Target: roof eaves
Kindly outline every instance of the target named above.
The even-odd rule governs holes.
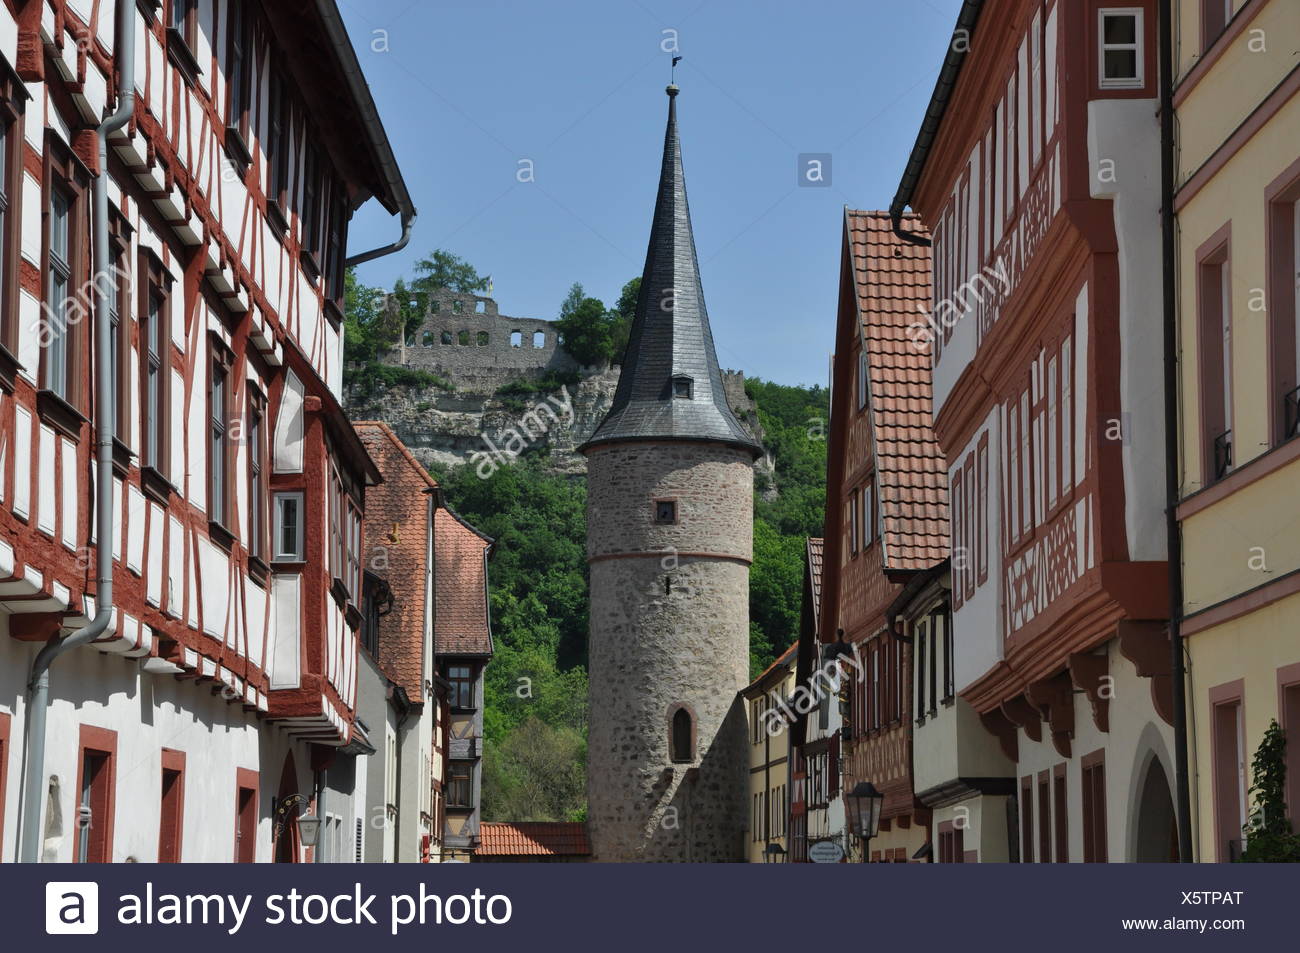
[[[932,96],[889,212],[895,233],[905,240],[914,241],[916,236],[910,237],[901,231],[901,220],[904,209],[909,206],[925,166],[929,153],[946,113],[949,101],[972,42],[974,31],[985,0],[964,0]],[[958,35],[964,32],[964,42],[958,43]],[[925,239],[921,244],[930,244],[929,239]]]

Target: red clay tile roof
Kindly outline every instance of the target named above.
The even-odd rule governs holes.
[[[488,602],[486,558],[493,542],[449,509],[443,507],[436,510],[434,524],[435,584],[435,650],[438,655],[492,655],[493,649]]]
[[[423,698],[426,618],[426,584],[428,565],[428,491],[438,485],[387,425],[376,421],[358,421],[352,426],[382,475],[383,482],[366,490],[364,523],[365,551],[372,554],[384,553],[385,568],[377,572],[387,580],[394,597],[392,610],[380,618],[378,645],[375,659],[383,673],[415,699]]]
[[[822,538],[809,537],[807,541],[807,557],[812,593],[812,616],[815,620],[820,619],[824,541]]]
[[[591,854],[585,824],[580,822],[483,822],[480,826],[480,845],[476,851],[476,855],[503,856],[563,855],[570,856],[586,856]]]
[[[914,345],[907,332],[910,325],[923,318],[917,307],[930,308],[930,248],[907,242],[895,236],[888,212],[845,210],[845,227],[868,362],[868,390],[873,422],[878,502],[886,568],[917,570],[926,568],[949,556],[946,462],[933,433],[930,352]],[[905,215],[901,228],[922,235],[926,233],[918,216]]]

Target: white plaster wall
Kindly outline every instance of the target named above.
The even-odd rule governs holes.
[[[1161,267],[1159,133],[1156,99],[1102,99],[1088,103],[1088,139],[1092,197],[1112,200],[1118,246],[1121,367],[1121,411],[1126,414],[1123,460],[1128,548],[1133,560],[1165,560],[1167,551],[1164,521],[1164,404],[1161,369],[1163,362]],[[1106,159],[1114,163],[1114,182],[1099,174]]]
[[[1003,863],[1009,860],[1006,807],[1007,798],[1003,796],[989,796],[976,794],[951,805],[935,809],[932,816],[931,835],[935,852],[933,861],[938,862],[938,834],[940,823],[951,822],[963,829],[963,852],[978,850],[978,863]]]
[[[1109,733],[1098,731],[1086,694],[1075,693],[1075,733],[1067,766],[1067,797],[1070,862],[1083,861],[1083,828],[1081,810],[1081,758],[1100,749],[1105,749],[1107,848],[1109,862],[1129,862],[1134,859],[1138,802],[1144,768],[1153,754],[1160,759],[1171,782],[1175,774],[1169,753],[1173,751],[1173,729],[1156,714],[1151,701],[1150,680],[1138,676],[1133,665],[1119,653],[1117,640],[1106,644],[1110,675],[1114,679],[1109,711]],[[1036,773],[1052,769],[1064,760],[1051,743],[1049,725],[1043,723],[1042,742],[1035,743],[1019,730],[1019,761],[1017,765],[1017,791],[1020,777],[1035,775],[1034,796],[1037,802]],[[1042,808],[1035,802],[1035,830]]]
[[[982,586],[977,587],[972,597],[952,613],[955,638],[953,653],[955,690],[960,693],[1002,659],[1002,612],[1001,489],[1002,477],[1000,408],[994,407],[972,439],[961,451],[961,461],[973,449],[977,449],[982,434],[988,433],[988,489],[986,523],[988,536],[988,578]]]
[[[228,862],[234,858],[236,768],[260,771],[258,861],[271,860],[271,800],[278,790],[280,768],[290,744],[279,730],[264,726],[256,716],[212,693],[208,685],[142,673],[136,661],[82,647],[62,657],[51,671],[51,702],[48,718],[45,774],[59,778],[63,838],[47,845],[46,860],[71,861],[73,852],[80,725],[90,725],[117,731],[116,786],[112,860],[150,862],[157,858],[159,823],[158,805],[162,747],[186,752],[182,860],[189,862]],[[19,845],[18,823],[26,728],[24,685],[37,646],[8,638],[8,616],[0,615],[0,710],[13,715],[5,801],[0,818],[4,833],[4,860],[16,860]],[[309,764],[308,752],[298,743],[294,753],[298,765]]]

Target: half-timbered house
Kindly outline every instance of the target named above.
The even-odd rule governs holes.
[[[933,367],[934,429],[946,457],[951,519],[955,689],[978,711],[1017,768],[1021,861],[1137,859],[1159,843],[1169,857],[1169,829],[1140,831],[1134,806],[1147,798],[1168,800],[1172,763],[1170,649],[1166,626],[1168,593],[1164,517],[1164,439],[1160,331],[1159,134],[1157,112],[1156,4],[1151,0],[1116,5],[1106,0],[966,0],[934,96],[891,209],[892,226],[904,237],[917,230],[903,211],[910,205],[933,236],[933,293],[913,310],[911,336]]]
[[[356,771],[334,769],[341,751],[365,749],[355,718],[365,489],[380,476],[340,408],[343,282],[349,217],[371,197],[409,224],[414,212],[334,3],[245,0],[32,0],[0,3],[0,276],[0,850],[6,859],[255,861],[304,858],[294,816],[312,808],[328,814],[321,842],[331,860],[353,856]]]
[[[929,295],[929,250],[895,236],[887,213],[845,210],[840,288],[833,371],[820,636],[823,643],[845,641],[851,653],[839,661],[850,699],[848,720],[842,729],[843,785],[846,792],[867,781],[884,794],[879,836],[870,843],[869,860],[906,861],[927,842],[928,813],[915,799],[912,776],[910,690],[912,655],[907,644],[891,630],[886,611],[904,583],[948,555],[942,458],[930,428],[930,389],[925,357],[907,338],[915,306]],[[850,848],[861,849],[860,839],[852,838]]]

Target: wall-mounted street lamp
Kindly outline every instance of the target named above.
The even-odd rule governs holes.
[[[283,834],[291,819],[296,821],[302,845],[306,847],[315,847],[318,842],[321,821],[320,817],[311,812],[309,797],[296,793],[277,801],[274,808],[275,824],[274,836],[278,840]],[[295,815],[294,811],[301,807],[303,813]]]
[[[869,841],[878,834],[880,818],[884,796],[871,782],[861,781],[844,798],[847,819],[851,833],[864,840],[864,858],[869,857]]]

